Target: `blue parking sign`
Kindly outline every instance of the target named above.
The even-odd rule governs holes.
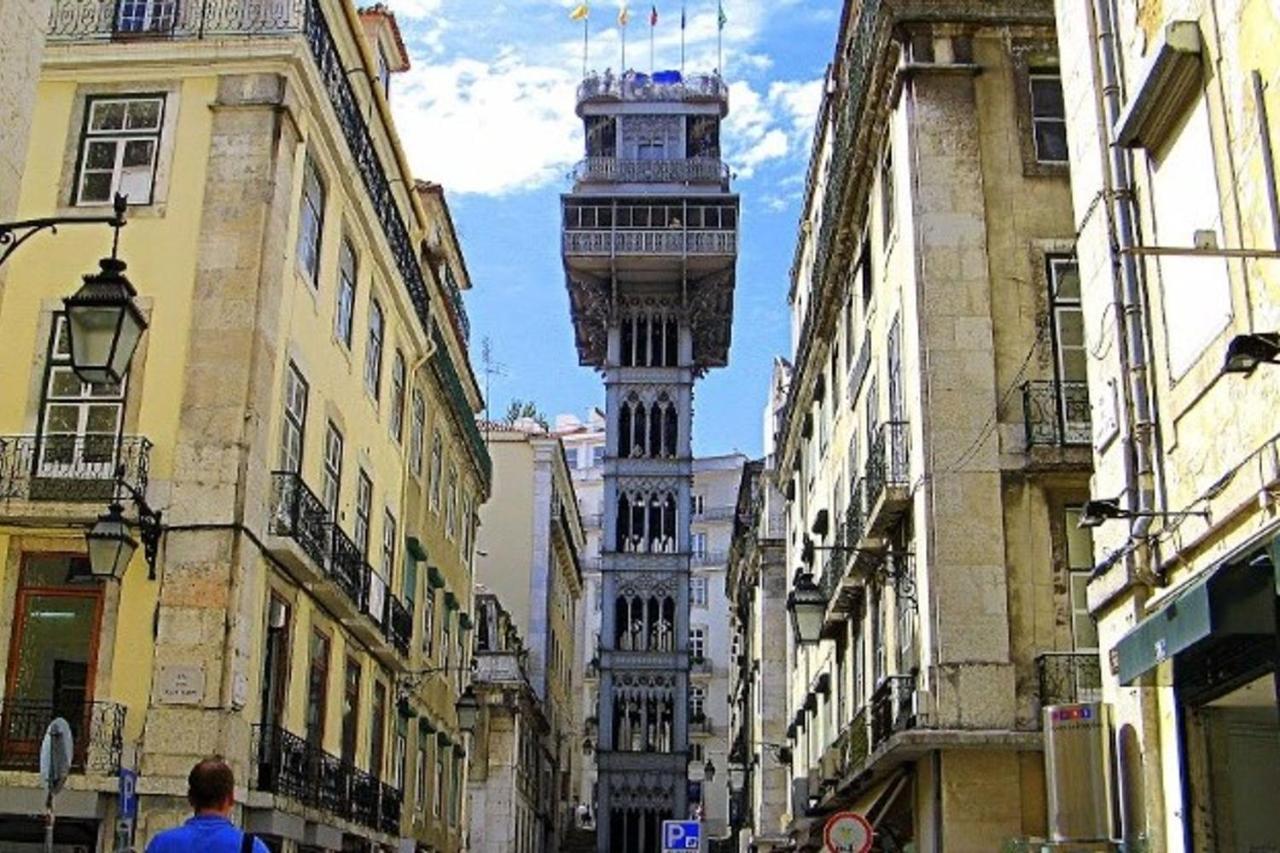
[[[670,851],[698,851],[701,847],[701,840],[700,823],[696,821],[664,821],[662,829],[663,841],[663,853]]]
[[[136,819],[138,806],[137,787],[137,772],[130,769],[121,768],[119,772],[119,819],[130,820]]]

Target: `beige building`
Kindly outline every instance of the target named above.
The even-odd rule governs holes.
[[[796,596],[814,583],[825,610],[812,635],[788,638],[791,775],[790,830],[799,849],[817,849],[826,817],[843,809],[861,812],[891,849],[988,850],[1047,831],[1040,708],[1096,693],[1097,669],[1093,626],[1077,604],[1091,563],[1088,537],[1076,532],[1077,507],[1089,495],[1089,424],[1062,101],[1051,2],[1011,0],[981,3],[928,0],[852,0],[846,4],[815,140],[790,294],[796,354],[775,450],[778,482],[788,500],[786,549]]]
[[[1089,383],[1092,394],[1094,475],[1087,521],[1096,525],[1097,556],[1086,604],[1097,618],[1105,696],[1114,728],[1121,838],[1160,851],[1280,849],[1280,826],[1274,806],[1280,783],[1276,638],[1277,488],[1280,483],[1273,404],[1280,395],[1280,375],[1273,366],[1280,323],[1280,218],[1274,165],[1280,98],[1280,6],[1273,2],[1059,0],[1056,6],[1061,49]]]
[[[519,821],[514,836],[529,853],[555,851],[571,826],[578,781],[573,774],[581,754],[582,726],[575,687],[579,660],[575,643],[583,585],[580,557],[585,537],[572,480],[561,441],[529,420],[512,425],[489,424],[486,429],[494,467],[495,497],[481,510],[476,579],[503,604],[507,621],[523,640],[524,658],[520,665],[531,686],[537,710],[545,722],[521,772],[535,774],[538,796],[533,811],[512,811],[508,819]],[[512,849],[495,843],[478,849],[497,851]],[[479,814],[476,819],[489,820],[490,815]]]
[[[0,849],[40,842],[41,787],[35,764],[44,727],[57,715],[67,719],[77,744],[71,780],[59,801],[59,843],[97,849],[138,846],[189,815],[185,779],[194,761],[211,753],[226,756],[238,775],[239,820],[279,851],[424,849],[457,852],[464,837],[466,742],[455,704],[468,683],[475,511],[489,494],[490,460],[473,418],[483,403],[469,365],[461,291],[470,285],[441,193],[414,182],[389,112],[389,75],[408,64],[390,14],[337,0],[283,4],[54,3],[18,203],[19,217],[102,212],[115,192],[128,194],[129,212],[119,247],[149,326],[122,382],[82,382],[72,368],[61,299],[111,246],[106,228],[71,229],[30,239],[7,263],[0,326],[0,654],[8,663],[0,712]],[[140,549],[111,579],[88,578],[85,533],[115,495]],[[118,770],[138,771],[139,822],[116,838]]]

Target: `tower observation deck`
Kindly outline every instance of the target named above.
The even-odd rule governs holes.
[[[577,112],[585,126],[585,159],[576,167],[573,190],[562,196],[562,252],[580,363],[598,368],[604,379],[608,425],[603,488],[603,529],[597,768],[597,849],[603,853],[650,853],[661,848],[661,821],[689,817],[689,593],[693,385],[708,369],[727,365],[730,342],[740,206],[720,154],[720,127],[728,111],[728,89],[718,75],[628,74],[587,77],[578,89]]]

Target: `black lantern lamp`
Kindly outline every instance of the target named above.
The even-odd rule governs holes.
[[[457,701],[455,705],[459,729],[467,733],[474,733],[477,724],[480,708],[479,703],[474,691],[471,687],[467,687]]]
[[[1222,372],[1250,376],[1261,363],[1280,363],[1280,333],[1270,332],[1258,332],[1233,337],[1228,344],[1223,366]]]
[[[100,259],[100,271],[84,276],[84,284],[75,294],[64,299],[73,370],[83,381],[93,384],[118,384],[123,380],[147,323],[135,300],[136,291],[125,275],[126,264],[115,257],[114,252],[112,257]]]
[[[131,535],[120,503],[112,502],[108,509],[86,533],[86,539],[91,575],[97,578],[118,579],[122,578],[139,544]]]
[[[796,575],[793,591],[788,595],[787,608],[792,615],[796,636],[801,643],[810,644],[817,643],[820,638],[827,603],[826,598],[813,580],[811,574],[802,571]]]

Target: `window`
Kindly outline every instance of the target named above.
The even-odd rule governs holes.
[[[692,513],[696,516],[700,516],[704,513],[705,505],[704,496],[700,494],[694,494],[691,499],[692,505]]]
[[[568,470],[573,471],[578,468],[578,457],[577,448],[573,447],[567,447],[565,450],[565,459]]]
[[[421,814],[425,811],[427,782],[428,778],[428,760],[427,741],[430,735],[426,727],[420,726],[417,740],[415,774],[414,797],[415,812]]]
[[[1074,648],[1078,650],[1096,650],[1098,646],[1097,628],[1087,606],[1086,589],[1093,570],[1094,558],[1094,549],[1091,530],[1079,528],[1082,507],[1076,506],[1064,509],[1067,565],[1069,569],[1071,621]]]
[[[415,389],[412,396],[412,406],[410,436],[410,462],[411,470],[414,476],[420,477],[423,472],[423,449],[425,426],[425,406],[424,399],[420,391]]]
[[[152,203],[154,179],[165,101],[164,97],[90,98],[80,145],[81,149],[75,203],[82,206],[111,204],[117,193],[128,197],[130,205],[147,205]]]
[[[433,510],[438,510],[440,505],[443,446],[441,433],[437,429],[434,433],[431,452],[431,468],[430,472],[431,506]]]
[[[387,58],[385,49],[382,43],[378,41],[377,46],[376,66],[377,76],[383,90],[385,96],[389,97],[390,85],[390,63]]]
[[[706,692],[704,687],[695,685],[689,688],[689,711],[691,719],[695,721],[699,721],[705,718],[705,708]]]
[[[300,472],[303,452],[303,442],[308,400],[308,385],[296,365],[291,362],[287,368],[284,403],[285,407],[282,428],[279,470],[294,473]]]
[[[472,541],[472,518],[471,499],[469,495],[464,494],[461,503],[461,513],[460,524],[461,542],[460,552],[465,561],[470,558]]]
[[[436,754],[436,765],[435,782],[433,792],[433,814],[437,819],[442,815],[443,794],[445,783],[445,764],[444,749],[437,743]]]
[[[268,598],[266,639],[264,646],[260,723],[265,726],[280,726],[287,696],[290,665],[291,614],[289,604],[272,593]]]
[[[384,580],[390,581],[394,574],[394,570],[397,535],[397,524],[396,519],[389,509],[384,514],[382,556],[382,573]]]
[[[1092,435],[1087,379],[1087,352],[1084,336],[1084,321],[1081,303],[1079,265],[1071,258],[1055,257],[1048,260],[1051,294],[1052,328],[1056,376],[1058,380],[1057,399],[1058,416],[1063,443],[1089,443]]]
[[[1064,163],[1068,161],[1068,148],[1064,102],[1060,74],[1057,69],[1034,70],[1030,73],[1031,105],[1034,144],[1037,161],[1043,163]]]
[[[393,359],[391,396],[390,431],[394,440],[398,442],[402,441],[403,431],[405,396],[406,370],[405,361],[402,353],[398,349],[394,354]]]
[[[450,662],[451,646],[451,642],[452,636],[451,631],[452,611],[446,606],[441,622],[440,641],[440,648],[443,658],[441,665],[447,668]]]
[[[320,249],[324,215],[325,199],[325,187],[314,160],[308,156],[304,166],[303,186],[300,212],[296,254],[298,263],[304,273],[313,286],[319,286]]]
[[[705,607],[707,603],[708,580],[703,577],[690,578],[690,605],[696,607]]]
[[[424,597],[422,612],[422,651],[429,660],[434,654],[434,615],[436,596],[435,587],[428,583]]]
[[[603,464],[605,456],[605,446],[602,444],[593,446],[591,451],[592,457],[592,466],[597,467]]]
[[[373,687],[373,693],[371,709],[370,761],[369,772],[378,779],[382,779],[384,771],[386,731],[387,690],[383,683],[375,681]]]
[[[354,309],[357,284],[357,259],[355,251],[349,239],[344,238],[340,249],[337,305],[335,315],[335,335],[349,350],[353,343]]]
[[[69,339],[65,315],[58,314],[54,319],[48,369],[41,410],[41,431],[39,455],[40,476],[109,478],[114,472],[123,414],[125,387],[121,385],[83,383],[71,368]]]
[[[886,246],[893,233],[896,219],[895,181],[892,140],[887,140],[880,170],[880,190],[883,239]]]
[[[380,399],[380,381],[385,331],[385,320],[380,303],[376,299],[370,301],[369,334],[366,350],[364,373],[365,386],[375,401]]]
[[[689,635],[689,650],[691,658],[695,660],[699,660],[705,658],[706,644],[706,627],[691,627]]]
[[[446,495],[445,535],[450,541],[454,540],[457,534],[457,502],[458,494],[456,465],[451,463],[449,467]]]
[[[397,714],[393,717],[395,729],[395,736],[391,785],[398,790],[404,792],[406,777],[407,745],[407,719]]]
[[[339,507],[341,475],[344,449],[344,437],[331,420],[327,426],[325,441],[324,468],[322,479],[322,499],[327,510],[330,521],[336,521]]]
[[[330,641],[327,635],[315,629],[312,634],[309,652],[309,659],[306,716],[306,738],[309,743],[319,745],[324,741],[330,650]]]
[[[117,7],[116,32],[122,34],[167,33],[172,30],[175,22],[177,4],[176,0],[121,0]]]
[[[461,788],[462,776],[461,772],[463,755],[460,751],[455,749],[452,753],[450,791],[450,807],[449,822],[451,826],[455,826],[459,823],[461,810]]]
[[[690,759],[692,763],[701,765],[704,760],[704,748],[702,742],[693,742],[689,744],[690,752]]]
[[[356,500],[356,514],[354,532],[355,543],[361,555],[367,558],[369,546],[373,486],[369,477],[362,469],[359,473]]]
[[[695,558],[701,560],[706,558],[707,554],[707,534],[704,532],[692,533],[692,552]]]
[[[361,668],[358,662],[349,658],[346,663],[343,697],[341,755],[345,762],[354,763],[356,754],[359,719]]]

